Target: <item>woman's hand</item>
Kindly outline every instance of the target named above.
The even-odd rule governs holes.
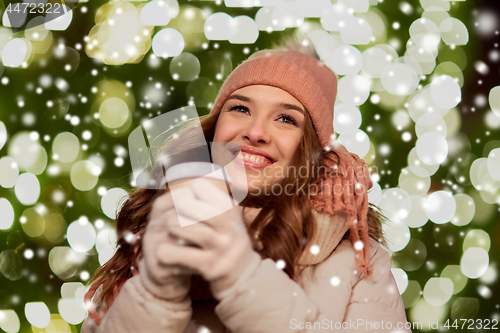
[[[151,212],[145,234],[142,240],[143,258],[139,263],[140,278],[145,288],[151,293],[159,298],[175,302],[179,302],[183,300],[189,292],[190,287],[192,270],[186,269],[185,267],[163,263],[160,259],[161,254],[158,250],[163,245],[172,244],[176,242],[173,238],[168,236],[168,225],[179,225],[178,218],[174,212],[173,203],[163,196],[161,196],[153,203]]]
[[[176,195],[175,206],[168,214],[180,214],[185,221],[189,221],[189,225],[183,227],[169,223],[169,234],[182,242],[171,242],[161,244],[158,250],[161,262],[166,265],[178,265],[194,270],[205,278],[210,283],[213,295],[217,299],[221,299],[223,292],[236,285],[237,281],[247,272],[258,265],[260,257],[252,248],[251,242],[245,225],[242,219],[242,208],[237,206],[225,211],[229,195],[225,189],[225,183],[221,182],[224,189],[205,179],[200,178],[192,181],[190,186],[175,189],[160,198],[166,206],[170,206],[172,202],[172,195]],[[215,216],[207,219],[206,216]]]

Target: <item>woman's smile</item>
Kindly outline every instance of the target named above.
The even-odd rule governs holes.
[[[245,166],[245,168],[263,168],[273,164],[277,161],[273,158],[267,153],[261,150],[254,147],[246,146],[239,146],[239,151],[235,150],[231,151],[231,152],[234,157],[235,162]]]
[[[268,159],[262,156],[258,155],[254,155],[240,152],[236,157],[235,155],[235,161],[240,164],[242,164],[247,168],[263,168],[268,166],[272,164],[274,164],[268,160]]]

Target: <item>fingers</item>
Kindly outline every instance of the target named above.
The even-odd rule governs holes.
[[[162,265],[162,274],[160,274],[166,278],[173,276],[190,275],[197,274],[197,271],[187,267],[179,265]]]
[[[189,269],[199,272],[200,267],[204,266],[204,263],[207,262],[207,256],[209,255],[200,249],[167,243],[164,243],[159,246],[157,250],[157,257],[161,264],[166,265],[175,265],[182,266]]]
[[[194,198],[195,196],[191,189],[188,187],[178,187],[162,195],[156,199],[153,204],[152,213],[153,217],[159,214],[161,214],[175,207],[174,195],[176,199],[181,198]]]
[[[199,200],[197,199],[190,198],[176,202],[176,209],[178,214],[196,221],[205,221],[212,218],[222,214],[229,210],[233,209],[231,206],[227,207],[227,206],[216,205]]]
[[[206,179],[199,178],[191,181],[191,187],[196,197],[205,202],[215,205],[219,206],[220,205],[232,207],[232,200],[227,190],[223,190],[217,186]]]
[[[190,268],[185,267],[180,265],[173,265],[169,266],[169,268],[170,270],[172,275],[191,275],[196,274],[198,273],[194,270]]]
[[[196,224],[180,228],[169,228],[169,235],[183,240],[187,242],[195,245],[201,248],[206,249],[212,248],[215,244],[214,243],[217,238],[217,233],[210,227],[203,223]]]
[[[169,208],[171,209],[165,211],[153,213],[149,222],[147,226],[147,234],[152,232],[158,235],[161,233],[167,232],[169,228],[179,226],[179,220],[177,214],[173,208]]]

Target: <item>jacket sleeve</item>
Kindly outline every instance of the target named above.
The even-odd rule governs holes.
[[[378,246],[370,261],[374,268],[372,276],[364,276],[354,287],[350,302],[346,310],[344,321],[363,332],[384,332],[411,333],[410,326],[406,319],[405,308],[394,278],[391,272],[392,264],[388,253]]]
[[[353,328],[345,319],[366,317],[365,313],[370,313],[369,317],[378,321],[406,320],[403,306],[403,315],[398,311],[388,312],[379,309],[382,304],[372,297],[372,301],[359,308],[350,304],[354,288],[362,280],[364,275],[356,269],[354,253],[349,241],[341,241],[332,255],[320,264],[308,270],[301,280],[301,285],[293,281],[281,270],[277,268],[275,262],[270,259],[261,260],[252,272],[238,282],[236,287],[222,298],[216,309],[216,313],[224,324],[233,333],[276,332],[322,332],[326,330],[334,332],[357,332],[362,333],[377,332],[359,327]],[[377,258],[372,265],[374,279],[381,275],[385,278],[379,285],[367,283],[363,285],[375,294],[380,291],[369,288],[379,288],[381,284],[388,283],[397,289],[394,280],[387,279],[387,273],[392,275],[390,271],[390,260],[386,257]],[[374,241],[377,245],[371,252],[378,252],[378,243]],[[385,274],[380,270],[389,270]],[[400,330],[406,333],[411,331]],[[398,292],[397,297],[401,298]]]
[[[157,298],[151,294],[144,288],[138,274],[128,280],[124,285],[114,302],[102,320],[101,324],[98,326],[88,317],[82,326],[81,333],[111,333],[142,332],[183,333],[188,324],[192,313],[190,297],[186,297],[183,301],[176,303],[167,301]]]

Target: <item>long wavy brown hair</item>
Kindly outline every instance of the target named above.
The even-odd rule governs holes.
[[[306,111],[303,136],[292,159],[291,167],[298,171],[301,166],[308,166],[309,171],[305,177],[289,172],[279,183],[282,188],[292,188],[295,195],[249,194],[239,205],[246,207],[261,207],[260,211],[248,228],[248,232],[254,248],[263,258],[270,258],[276,261],[282,259],[285,263],[284,271],[293,279],[297,279],[298,275],[296,267],[297,260],[307,247],[307,241],[313,237],[316,230],[315,222],[307,193],[299,190],[315,182],[313,170],[320,170],[325,151],[321,145],[310,117]],[[133,276],[133,272],[142,256],[141,240],[146,228],[154,200],[163,194],[166,190],[139,188],[132,192],[117,215],[116,224],[118,243],[118,249],[112,258],[96,271],[89,284],[102,285],[102,290],[94,301],[96,303],[103,301],[110,306],[116,296],[116,288]],[[384,218],[376,207],[370,206],[368,213],[369,236],[386,246],[386,240],[382,233],[382,225]],[[184,161],[197,159],[196,147],[202,149],[194,139],[194,132],[189,129],[189,120],[182,134],[182,149],[189,152],[190,156],[183,156],[180,150],[176,156]],[[219,112],[200,116],[200,123],[206,142],[213,142]],[[198,277],[193,284],[191,295],[202,294],[197,299],[205,299],[211,293],[206,290],[206,283],[202,289],[197,285]],[[161,179],[164,171],[161,167],[157,166],[153,173],[154,178]],[[138,239],[131,244],[125,240],[131,231]],[[168,146],[168,140],[157,140],[159,146],[164,145]],[[348,238],[349,230],[343,237]],[[190,140],[193,149],[189,150]],[[175,144],[169,147],[175,150]],[[175,165],[175,160],[170,162]]]

